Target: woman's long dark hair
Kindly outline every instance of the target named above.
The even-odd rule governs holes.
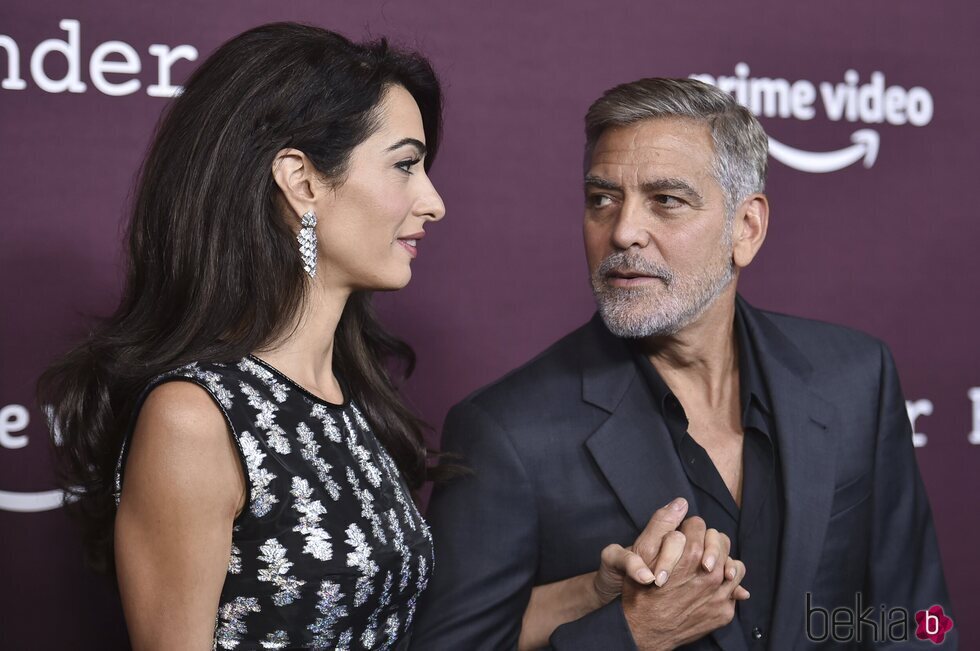
[[[64,442],[55,449],[59,478],[82,521],[89,561],[95,568],[112,572],[113,491],[115,464],[139,396],[150,378],[192,361],[233,361],[282,339],[304,305],[306,281],[295,239],[284,215],[285,203],[271,173],[274,156],[285,147],[303,151],[327,181],[342,180],[352,151],[377,128],[379,105],[389,87],[400,84],[415,98],[421,113],[427,148],[426,169],[438,148],[441,122],[441,90],[433,69],[423,57],[391,48],[384,40],[362,45],[320,28],[280,22],[255,28],[222,45],[198,68],[163,117],[140,174],[128,234],[128,266],[119,308],[92,331],[87,340],[42,374],[37,393],[42,404],[51,404]],[[413,489],[425,480],[426,460],[422,422],[402,401],[387,370],[399,361],[407,376],[415,364],[411,347],[387,333],[373,314],[368,293],[355,293],[349,298],[335,334],[334,367]]]

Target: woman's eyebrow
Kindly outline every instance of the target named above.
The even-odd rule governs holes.
[[[425,144],[417,139],[409,137],[408,138],[404,138],[398,141],[386,149],[386,152],[390,152],[406,145],[410,145],[416,148],[420,156],[425,156],[427,150]]]

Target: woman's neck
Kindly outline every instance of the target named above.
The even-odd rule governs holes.
[[[267,348],[255,352],[256,356],[273,366],[312,393],[330,402],[341,403],[346,398],[333,371],[334,346],[336,330],[351,292],[349,289],[326,288],[318,280],[308,295],[304,307],[286,329],[284,338]]]

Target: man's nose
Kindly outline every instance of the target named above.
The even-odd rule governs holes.
[[[626,250],[634,246],[644,248],[650,243],[649,220],[642,201],[628,197],[624,201],[615,221],[611,235],[612,244],[618,249]]]

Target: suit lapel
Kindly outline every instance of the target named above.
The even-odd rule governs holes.
[[[695,506],[688,482],[673,447],[669,434],[653,398],[637,369],[628,344],[608,332],[597,315],[591,325],[591,345],[583,345],[583,400],[611,414],[586,441],[586,446],[597,465],[638,530],[644,529],[653,512],[680,495],[688,499],[693,515]]]
[[[800,597],[813,583],[823,546],[833,498],[836,453],[835,408],[811,390],[806,380],[813,370],[808,361],[769,319],[739,298],[739,304],[770,394],[777,434],[778,451],[782,472],[785,509],[777,586],[773,604],[774,612],[769,649],[792,648],[801,637],[805,603]]]
[[[642,378],[634,372],[634,377],[628,386],[619,407],[586,441],[586,445],[596,463],[639,531],[645,528],[653,512],[678,497],[685,497],[690,505],[689,515],[696,515],[696,507],[689,483],[673,447],[669,433]]]

